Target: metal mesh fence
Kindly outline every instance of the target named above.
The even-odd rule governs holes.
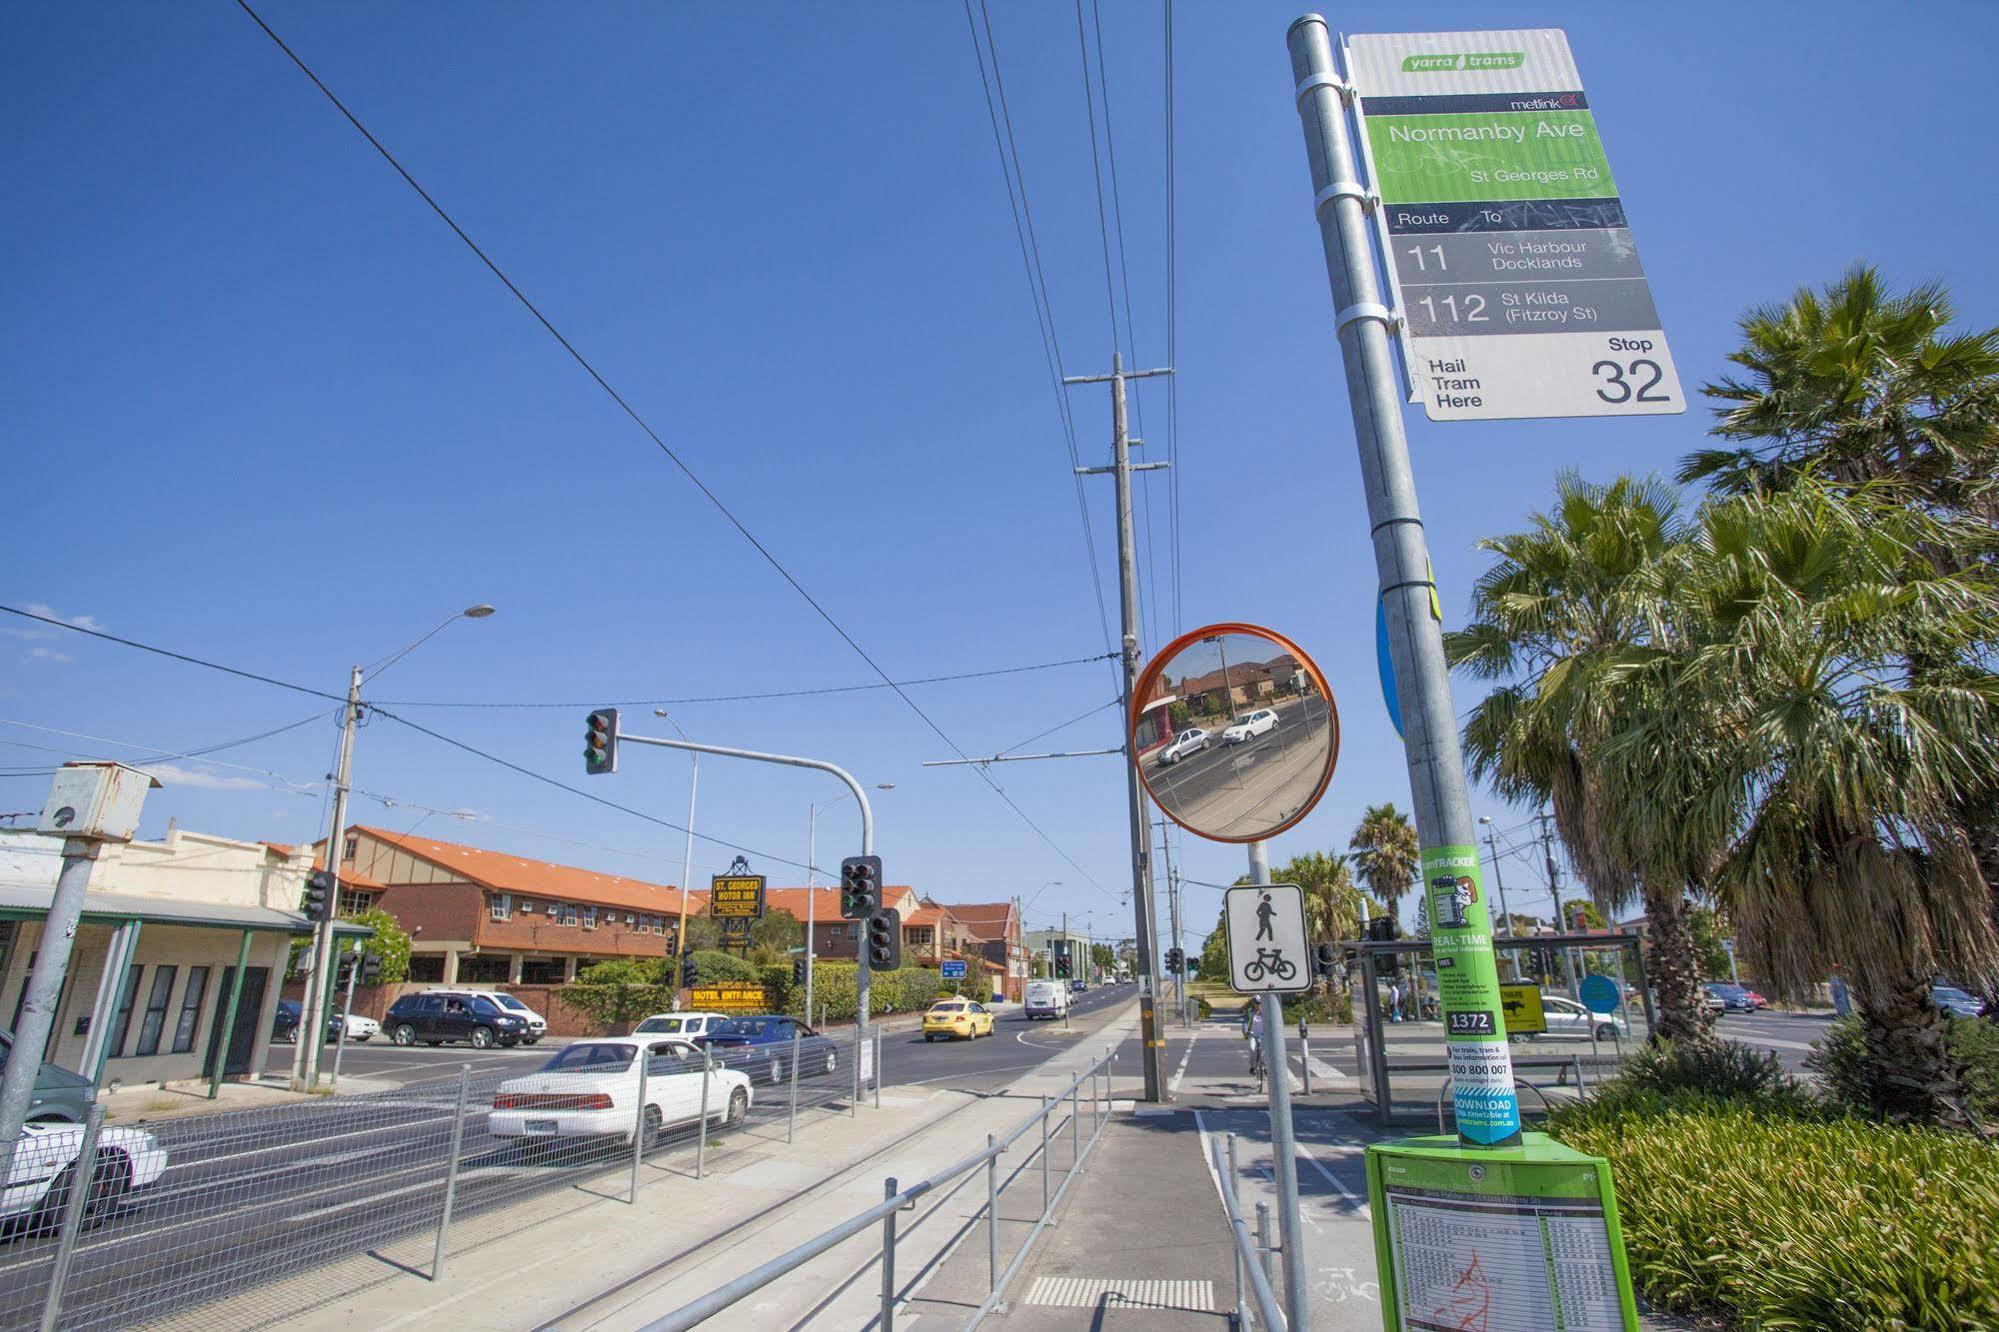
[[[306,1272],[323,1278],[320,1294],[372,1284],[392,1268],[428,1275],[453,1252],[550,1217],[552,1192],[574,1190],[579,1203],[661,1185],[704,1169],[707,1155],[754,1138],[782,1140],[808,1115],[846,1112],[878,1089],[879,1076],[858,1083],[853,1040],[814,1036],[796,1042],[704,1054],[678,1041],[647,1040],[647,1059],[634,1057],[639,1041],[579,1043],[554,1051],[539,1070],[479,1078],[453,1076],[406,1083],[393,1091],[101,1129],[93,1154],[97,1167],[68,1227],[63,1216],[85,1137],[82,1128],[42,1131],[36,1183],[7,1191],[5,1242],[0,1242],[0,1332],[51,1326],[77,1330],[162,1325],[216,1330],[259,1326],[296,1310],[279,1285]]]

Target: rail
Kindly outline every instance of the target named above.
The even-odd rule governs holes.
[[[1211,1163],[1217,1178],[1235,1248],[1235,1300],[1233,1308],[1234,1325],[1238,1328],[1248,1327],[1243,1296],[1246,1283],[1255,1302],[1257,1315],[1271,1332],[1285,1332],[1287,1324],[1274,1293],[1270,1262],[1271,1246],[1252,1237],[1236,1196],[1234,1134],[1229,1134],[1220,1142],[1210,1143]],[[1263,1237],[1267,1242],[1267,1218],[1260,1218]]]
[[[1043,1107],[1002,1137],[988,1135],[987,1146],[912,1185],[900,1188],[893,1176],[884,1180],[884,1200],[642,1327],[641,1332],[679,1332],[694,1327],[873,1226],[881,1226],[880,1262],[882,1267],[879,1332],[893,1332],[897,1290],[894,1265],[898,1215],[918,1200],[984,1165],[987,1179],[987,1202],[967,1221],[968,1228],[983,1219],[987,1232],[989,1295],[963,1326],[970,1332],[999,1303],[1110,1118],[1110,1077],[1114,1049],[1098,1057],[1055,1097],[1044,1097]],[[999,1200],[1005,1187],[1017,1181],[1037,1156],[1042,1166],[1043,1208],[1005,1272],[999,1268]],[[1067,1101],[1072,1154],[1060,1186],[1050,1193],[1051,1118]],[[1001,1184],[998,1159],[1026,1134],[1039,1128],[1041,1134],[1029,1157]],[[1087,1144],[1082,1140],[1082,1088],[1088,1083],[1092,1130]]]

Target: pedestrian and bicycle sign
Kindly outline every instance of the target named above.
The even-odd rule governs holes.
[[[1430,419],[1441,420],[1683,413],[1686,402],[1581,79],[1563,31],[1534,30],[1353,36],[1347,50],[1366,158],[1379,201],[1373,217],[1388,263],[1409,369]]]
[[[1224,894],[1232,988],[1241,993],[1301,992],[1310,988],[1313,978],[1302,889],[1296,884],[1233,886]]]

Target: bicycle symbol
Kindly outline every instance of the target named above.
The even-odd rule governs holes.
[[[1296,964],[1282,956],[1281,950],[1273,948],[1259,948],[1255,957],[1244,966],[1244,976],[1247,981],[1254,983],[1261,981],[1267,974],[1281,981],[1288,981],[1296,975]]]

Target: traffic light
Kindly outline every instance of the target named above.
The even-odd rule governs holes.
[[[792,975],[794,985],[803,986],[806,981],[807,970],[805,958],[801,957],[793,960]]]
[[[882,912],[882,864],[879,856],[867,855],[844,858],[841,865],[841,916],[846,919],[866,921],[874,919]]]
[[[1185,953],[1179,946],[1167,949],[1165,956],[1165,967],[1169,974],[1179,974],[1185,970]]]
[[[1316,945],[1314,951],[1314,969],[1320,977],[1329,981],[1335,977],[1339,961],[1337,945],[1327,942],[1323,942]]]
[[[683,988],[692,988],[697,982],[697,971],[695,959],[691,954],[681,956],[680,965],[680,983]]]
[[[586,760],[586,776],[615,772],[618,734],[618,710],[614,708],[601,708],[591,712],[587,720],[585,756]]]
[[[343,954],[338,960],[335,979],[336,988],[345,988],[353,976],[355,963],[351,954]]]
[[[876,970],[895,970],[901,967],[900,917],[894,910],[881,910],[868,918],[866,925],[868,956],[871,967]]]
[[[1071,978],[1071,966],[1069,958],[1065,952],[1057,956],[1055,962],[1056,977],[1064,980]]]
[[[1375,917],[1369,922],[1367,934],[1369,939],[1376,942],[1394,942],[1402,936],[1399,921],[1387,916]],[[1377,975],[1394,976],[1400,974],[1401,960],[1398,954],[1390,952],[1380,952],[1375,955]]]
[[[333,886],[333,877],[327,870],[314,870],[307,877],[301,903],[301,910],[310,919],[317,921],[329,918]]]
[[[382,958],[371,952],[362,954],[360,962],[360,984],[370,986],[381,984]]]

